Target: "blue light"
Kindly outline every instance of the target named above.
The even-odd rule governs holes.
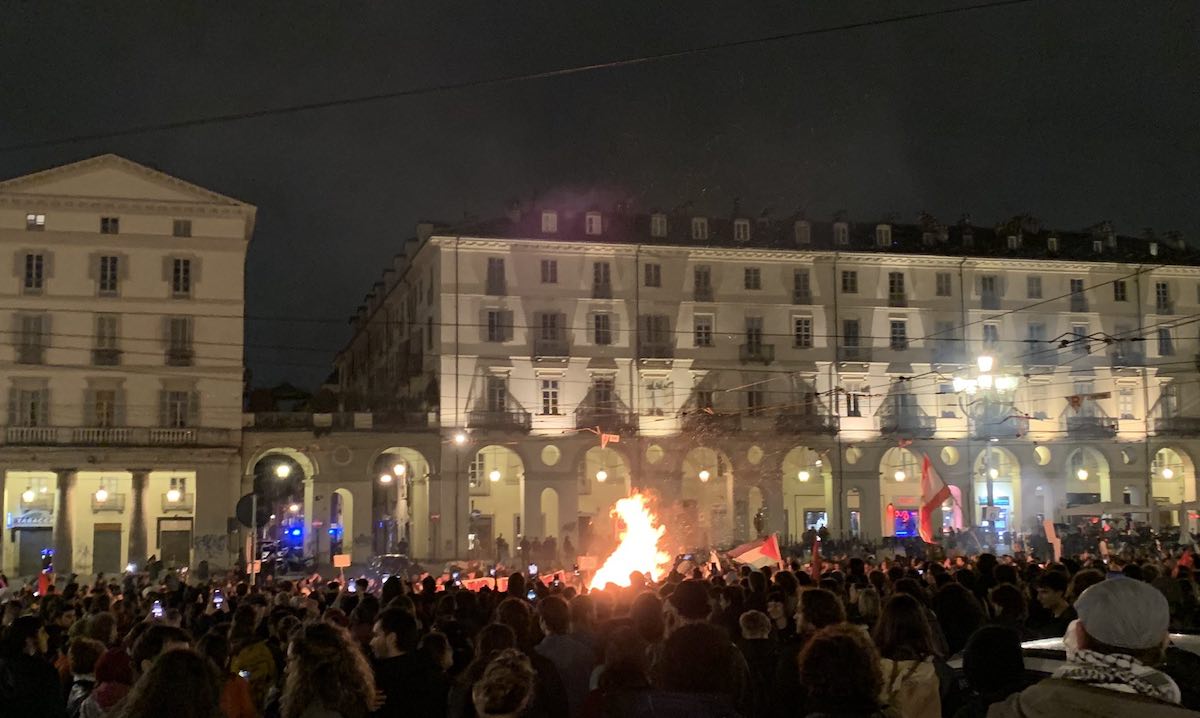
[[[331,535],[335,535],[336,533],[336,529],[332,528],[331,527],[328,531],[329,534]]]
[[[301,533],[301,529],[293,529],[290,533],[294,536],[300,536],[302,532]]]

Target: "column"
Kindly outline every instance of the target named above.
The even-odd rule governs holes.
[[[0,466],[0,515],[5,514],[7,497],[6,490],[6,470]],[[6,566],[5,559],[5,549],[8,542],[5,536],[0,536],[0,571],[3,571]],[[10,536],[16,532],[7,532]],[[12,571],[10,575],[15,574],[17,571]],[[0,531],[4,531],[1,527]]]
[[[54,539],[55,554],[53,563],[57,574],[65,576],[73,571],[73,544],[71,513],[73,509],[73,492],[76,475],[74,469],[55,469],[57,490],[57,504],[55,512]]]
[[[145,516],[145,494],[148,481],[149,469],[132,469],[132,512],[130,518],[130,533],[128,543],[128,553],[127,562],[136,564],[140,571],[143,567],[148,556],[147,547],[147,536]]]

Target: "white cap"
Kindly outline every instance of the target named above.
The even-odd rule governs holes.
[[[1140,580],[1120,577],[1105,580],[1086,589],[1076,601],[1075,608],[1087,634],[1098,641],[1116,647],[1138,650],[1152,648],[1162,644],[1169,628],[1170,612],[1166,598],[1159,590]]]

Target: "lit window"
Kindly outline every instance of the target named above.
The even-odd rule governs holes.
[[[1059,239],[1056,237],[1049,237],[1047,240],[1047,251],[1054,253],[1059,251]]]
[[[597,236],[602,233],[602,218],[600,212],[588,212],[585,216],[585,231],[587,235]]]
[[[541,215],[541,231],[545,233],[557,233],[557,212],[548,210],[544,210]]]
[[[750,236],[750,225],[749,220],[743,219],[734,220],[734,240],[740,242],[745,242],[749,240]]]
[[[559,412],[559,382],[556,380],[542,380],[541,385],[542,411],[542,415],[557,415]]]
[[[691,222],[691,235],[693,240],[708,240],[708,222],[706,218],[700,217],[694,217]]]
[[[667,218],[665,214],[652,214],[650,224],[651,236],[657,238],[663,238],[667,236]]]
[[[890,225],[879,225],[876,229],[876,241],[877,247],[886,248],[891,246],[892,229]]]
[[[26,215],[26,229],[29,231],[43,231],[45,227],[45,215],[31,213]]]

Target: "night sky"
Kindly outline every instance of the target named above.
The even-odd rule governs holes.
[[[874,222],[889,214],[911,222],[922,209],[952,223],[964,212],[983,225],[1028,212],[1050,226],[1075,230],[1109,218],[1121,232],[1180,229],[1192,243],[1200,239],[1200,4],[1193,2],[1043,1],[736,48],[637,66],[268,118],[0,153],[0,176],[9,177],[111,151],[260,207],[247,265],[247,323],[247,359],[258,386],[286,380],[311,388],[329,372],[331,357],[349,334],[346,320],[420,218],[447,221],[496,215],[511,199],[598,189],[635,199],[637,206],[673,208],[691,199],[701,211],[728,216],[735,197],[753,214],[768,206],[781,216],[801,208],[818,220],[844,208],[852,221]],[[0,146],[214,115],[591,63],[968,4],[896,2],[606,2],[140,3],[138,12],[112,9],[134,3],[43,3],[0,1]]]

